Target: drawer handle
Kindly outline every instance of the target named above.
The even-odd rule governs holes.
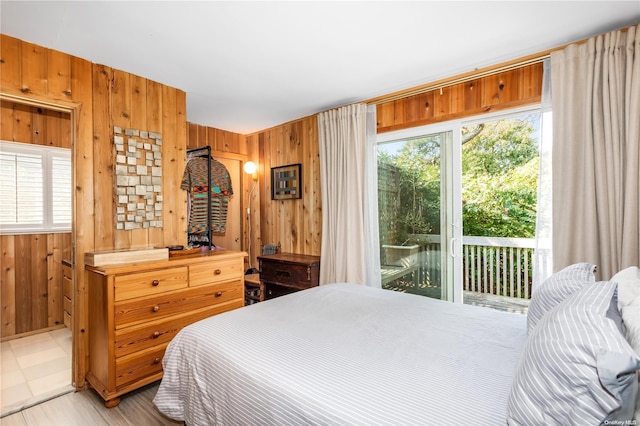
[[[222,296],[223,292],[219,291],[215,293],[215,297],[219,297]]]
[[[154,312],[158,312],[160,309],[161,308],[157,305],[153,307],[152,310]]]
[[[153,361],[154,366],[155,364],[159,364],[161,362],[161,358],[160,357],[156,357]]]
[[[160,284],[159,280],[153,280],[152,282],[152,286],[158,286]]]
[[[223,272],[219,269],[216,269],[214,272],[215,275],[219,275]]]
[[[152,336],[154,339],[159,337],[160,336],[160,332],[156,331],[152,334]]]

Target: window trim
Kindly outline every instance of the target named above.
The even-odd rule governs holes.
[[[43,209],[43,219],[42,223],[34,224],[0,224],[0,235],[40,234],[59,233],[68,233],[72,231],[72,222],[53,224],[53,199],[52,195],[53,191],[52,166],[53,157],[59,157],[68,158],[72,166],[72,150],[68,148],[55,147],[44,145],[6,141],[0,139],[0,152],[14,153],[32,155],[38,155],[42,158],[43,184],[43,191],[42,198],[44,206]],[[72,198],[70,197],[69,213],[72,218]],[[71,170],[70,190],[72,190],[72,182],[73,170]]]

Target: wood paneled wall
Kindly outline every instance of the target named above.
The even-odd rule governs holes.
[[[0,129],[0,140],[18,142],[65,148],[71,148],[71,123],[70,114],[11,102],[1,101],[0,108],[0,118],[2,125]]]
[[[186,243],[186,195],[179,188],[181,176],[185,166],[186,134],[186,97],[184,92],[149,80],[11,37],[0,35],[0,91],[4,99],[57,111],[66,111],[71,114],[74,172],[74,236],[75,250],[73,254],[74,274],[74,381],[78,387],[84,386],[84,377],[88,369],[88,326],[87,281],[83,266],[85,252],[107,249],[146,246],[161,246]],[[163,229],[116,231],[113,219],[114,178],[112,136],[113,126],[128,127],[163,133]]]
[[[249,148],[247,144],[247,139],[245,135],[219,129],[200,125],[193,123],[188,123],[187,149],[192,149],[206,146],[210,146],[212,151],[216,152],[219,155],[225,155],[230,158],[236,158],[245,159],[249,152]]]
[[[234,194],[230,197],[228,207],[226,232],[222,235],[214,235],[213,240],[217,246],[235,250],[247,250],[248,245],[245,229],[247,229],[247,218],[245,206],[249,195],[249,189],[252,181],[242,170],[243,165],[247,161],[249,149],[246,136],[236,133],[192,123],[188,123],[187,144],[187,149],[193,149],[207,146],[211,147],[212,156],[226,166],[231,176]]]
[[[62,259],[70,259],[72,246],[71,233],[56,233],[54,234],[5,235],[0,236],[0,245],[2,252],[0,260],[2,267],[0,274],[0,290],[2,297],[2,306],[0,336],[4,338],[37,330],[63,325]]]
[[[322,215],[320,184],[320,167],[317,120],[315,115],[247,136],[250,147],[257,147],[259,157],[258,161],[259,171],[258,190],[252,201],[252,206],[259,204],[259,211],[252,215],[252,236],[253,258],[261,252],[261,247],[266,244],[281,245],[282,252],[316,255],[320,255],[321,249]],[[301,199],[287,200],[271,200],[271,168],[296,163],[302,163],[302,180],[303,190]]]
[[[186,244],[186,197],[184,191],[180,190],[180,183],[186,163],[186,98],[183,92],[125,72],[95,63],[92,67],[93,79],[93,164],[87,166],[94,174],[95,214],[95,228],[100,230],[95,239],[95,250],[101,250],[142,247],[160,247],[177,244]],[[163,138],[162,152],[163,228],[144,228],[132,230],[115,230],[114,163],[113,126],[161,133]]]
[[[62,269],[61,260],[70,258],[72,250],[71,233],[19,235],[0,235],[1,258],[0,289],[2,310],[1,314],[0,337],[5,338],[19,334],[56,326],[63,324]],[[0,140],[66,148],[71,148],[71,123],[70,114],[6,101],[2,101],[0,107]]]
[[[440,122],[538,103],[541,101],[543,64],[540,62],[519,68],[445,87],[416,95],[408,96],[393,101],[378,103],[377,108],[377,129],[378,133],[425,125]]]

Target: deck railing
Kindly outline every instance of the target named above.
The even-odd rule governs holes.
[[[533,266],[535,239],[464,236],[462,250],[463,262],[463,287],[465,291],[469,291],[523,299],[530,299],[533,279]],[[428,287],[439,286],[442,257],[441,252],[440,237],[436,235],[413,236],[412,241],[421,241],[417,273],[421,284]]]
[[[464,236],[463,241],[463,272],[464,290],[525,299],[530,299],[533,277],[533,256],[535,245],[535,239],[484,237],[472,237]]]

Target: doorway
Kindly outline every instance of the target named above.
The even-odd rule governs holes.
[[[73,108],[57,108],[51,105],[2,94],[0,139],[11,142],[2,144],[6,147],[12,145],[8,155],[3,155],[3,173],[8,170],[5,166],[27,167],[21,176],[41,176],[42,186],[28,184],[32,198],[25,199],[22,191],[21,206],[30,210],[30,223],[18,220],[11,224],[10,216],[25,217],[20,214],[3,211],[1,240],[3,272],[0,276],[3,309],[1,333],[2,339],[2,416],[60,394],[73,391],[73,334],[71,324],[66,320],[65,311],[71,312],[73,303],[72,288],[65,294],[63,271],[63,261],[73,262],[72,191]],[[35,188],[40,188],[40,199],[44,204],[45,218],[40,222],[29,203],[38,203]],[[4,190],[8,179],[3,179],[3,194],[12,195]],[[26,186],[14,181],[17,190]],[[69,296],[69,301],[65,304],[65,295]],[[20,178],[16,168],[15,178]],[[10,204],[3,201],[4,208]]]

